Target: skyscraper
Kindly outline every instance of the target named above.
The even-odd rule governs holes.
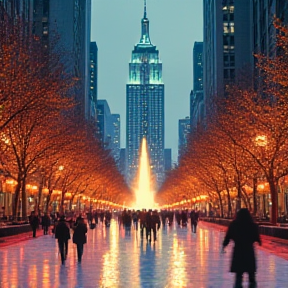
[[[190,119],[191,118],[187,117],[184,119],[180,119],[179,122],[178,131],[179,135],[178,152],[178,161],[179,163],[182,156],[185,152],[187,148],[189,134],[191,129],[190,124]]]
[[[252,32],[251,25],[252,25],[251,6],[252,2],[249,0],[225,0],[221,1],[215,0],[204,0],[204,4],[203,8],[204,14],[204,30],[203,61],[204,61],[203,70],[204,105],[208,105],[213,97],[223,97],[225,92],[225,86],[228,85],[240,76],[244,67],[246,75],[253,70]]]
[[[139,150],[143,137],[147,137],[148,151],[150,158],[150,165],[158,187],[163,183],[165,175],[164,172],[164,85],[162,79],[162,64],[159,58],[159,52],[151,42],[149,34],[149,22],[146,11],[146,1],[144,7],[144,16],[141,22],[142,31],[139,43],[135,45],[129,65],[129,81],[126,87],[126,116],[127,120],[126,137],[126,152],[127,170],[126,178],[129,185],[133,185],[134,180],[138,169],[139,161]]]
[[[90,45],[90,114],[89,112],[90,119],[96,123],[97,119],[97,112],[96,114],[97,107],[98,77],[98,48],[96,42],[91,42]]]
[[[44,45],[55,52],[59,53],[60,61],[65,64],[65,69],[79,80],[74,88],[74,95],[76,95],[76,100],[78,104],[75,109],[75,113],[82,118],[89,119],[91,118],[90,100],[89,96],[90,92],[90,42],[91,20],[91,0],[33,0],[33,33],[39,37]],[[58,41],[54,40],[58,37]]]
[[[110,108],[106,100],[97,100],[97,116],[98,136],[104,148],[110,150],[110,154],[114,159],[119,168],[120,148],[120,114],[111,114]]]
[[[191,91],[190,96],[190,116],[191,126],[191,130],[192,132],[193,128],[197,127],[199,123],[203,123],[204,119],[204,113],[203,90],[203,42],[196,42],[194,43],[193,52],[193,91]]]

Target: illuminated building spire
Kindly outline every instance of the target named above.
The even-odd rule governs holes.
[[[146,8],[146,0],[144,0],[144,17],[145,19],[147,15]]]
[[[150,46],[152,45],[149,34],[149,21],[147,17],[146,0],[144,0],[144,17],[143,17],[141,22],[142,30],[141,37],[139,42],[140,46],[141,44],[146,46]]]

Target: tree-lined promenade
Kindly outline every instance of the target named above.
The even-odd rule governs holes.
[[[27,200],[29,187],[36,187],[38,191],[34,192],[35,203],[39,206],[44,193],[46,198],[45,207],[39,207],[44,211],[48,211],[52,201],[56,196],[60,204],[59,210],[65,209],[64,201],[69,200],[71,205],[77,196],[84,195],[90,198],[90,201],[109,201],[117,204],[129,201],[130,193],[122,176],[119,172],[113,159],[96,138],[96,123],[92,121],[86,121],[81,118],[77,90],[78,81],[61,61],[64,51],[59,52],[55,49],[57,40],[50,42],[50,46],[44,45],[39,38],[32,36],[29,30],[30,26],[19,19],[11,18],[1,9],[0,36],[0,172],[2,183],[10,183],[13,187],[13,216],[16,217],[20,210],[25,219],[27,215]],[[58,194],[54,196],[57,189]]]
[[[201,196],[209,201],[211,210],[218,208],[221,217],[226,216],[232,217],[237,209],[242,206],[249,208],[256,216],[259,211],[259,196],[265,186],[269,187],[267,193],[271,207],[270,218],[271,222],[275,225],[281,212],[285,212],[283,202],[281,208],[278,204],[278,191],[285,186],[288,172],[288,35],[288,29],[276,20],[275,24],[277,39],[277,45],[272,57],[255,55],[257,62],[255,69],[255,77],[243,77],[234,83],[226,86],[224,97],[215,96],[207,112],[206,127],[200,126],[191,133],[186,153],[181,160],[178,167],[172,171],[162,188],[158,196],[159,202],[172,205],[188,201],[194,203]],[[264,213],[269,212],[269,207],[264,207]],[[243,73],[249,75],[248,70]]]

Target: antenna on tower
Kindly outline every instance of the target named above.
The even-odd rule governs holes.
[[[147,14],[146,9],[146,0],[144,0],[144,17],[145,19]]]

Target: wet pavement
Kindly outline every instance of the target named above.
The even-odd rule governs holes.
[[[191,233],[190,227],[182,228],[174,225],[165,229],[160,229],[157,241],[150,243],[145,240],[141,240],[140,232],[132,229],[130,234],[125,233],[124,229],[119,227],[116,221],[112,220],[111,226],[107,229],[101,225],[88,232],[88,242],[84,247],[84,253],[81,265],[77,263],[76,247],[70,239],[68,256],[65,265],[61,265],[60,257],[56,240],[51,235],[41,236],[30,238],[22,236],[23,241],[15,243],[7,241],[0,244],[0,288],[64,287],[90,288],[95,287],[167,288],[171,287],[224,288],[233,288],[234,274],[229,273],[230,257],[233,244],[229,244],[225,254],[220,253],[225,229],[217,225],[200,222],[197,233]],[[257,279],[259,288],[281,288],[288,287],[288,241],[269,237],[263,237],[263,247],[256,246],[258,265]],[[248,287],[246,275],[243,287]],[[43,234],[41,230],[37,234]]]

